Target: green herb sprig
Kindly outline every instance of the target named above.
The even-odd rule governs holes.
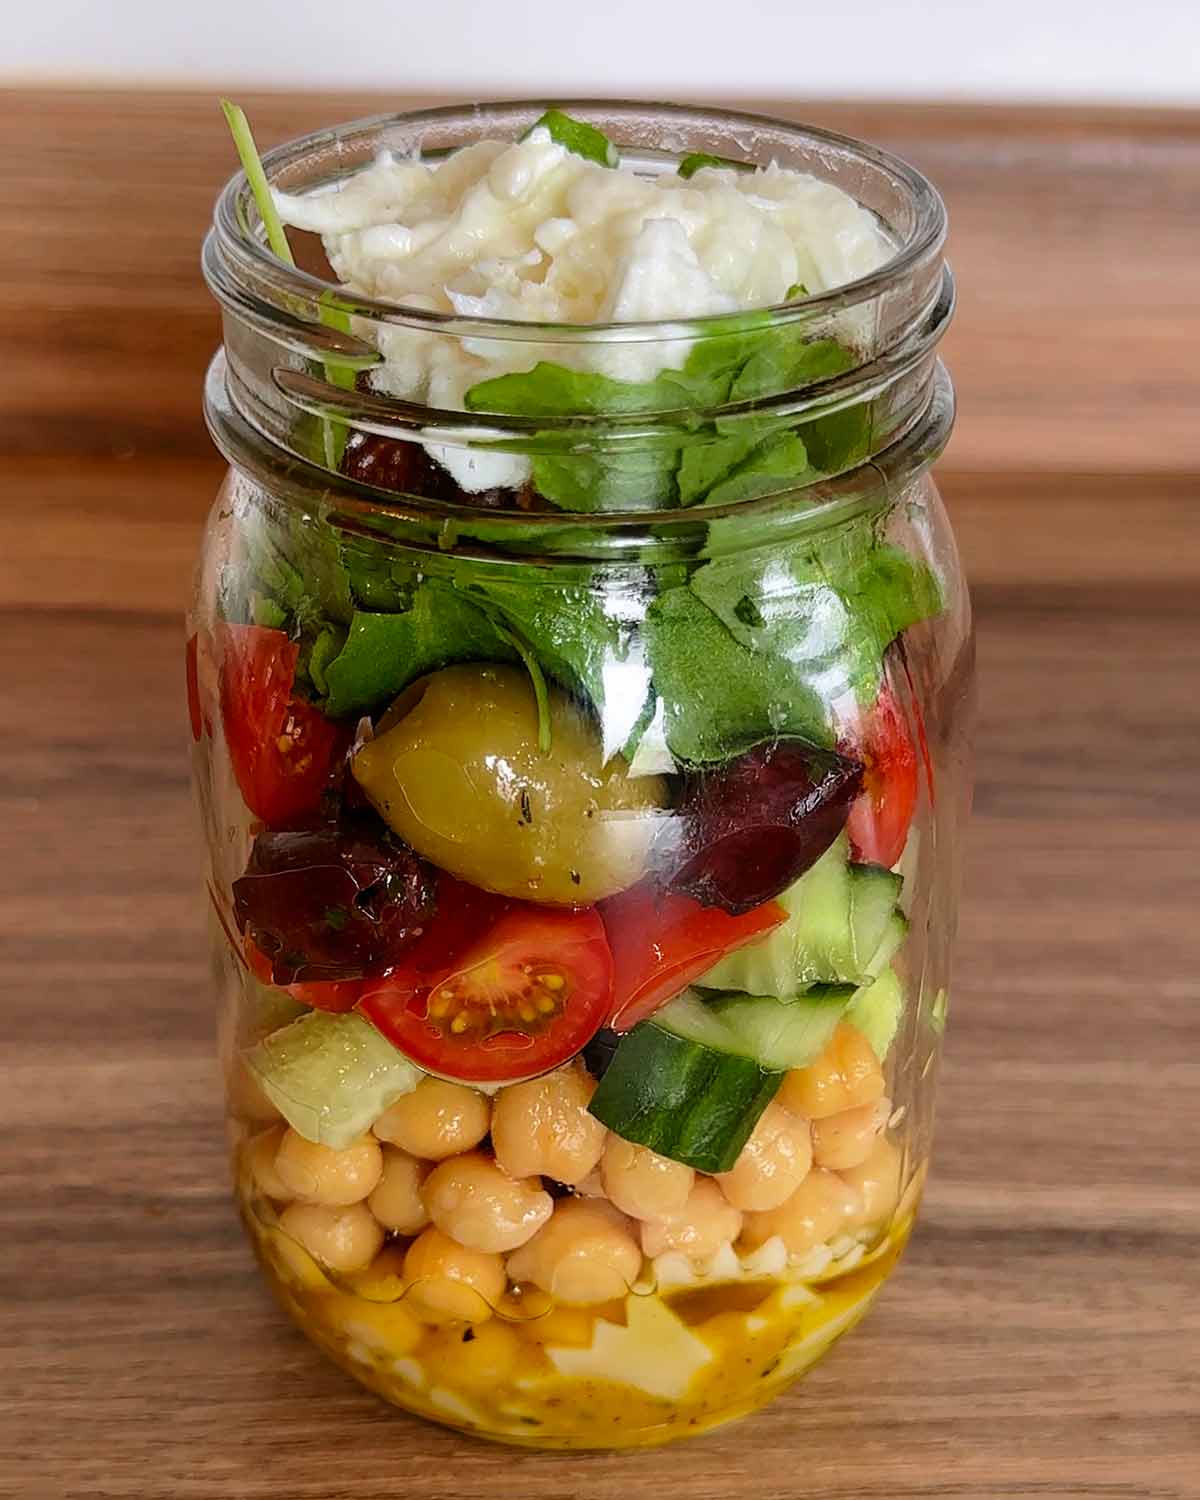
[[[240,106],[223,99],[221,106],[265,229],[268,244],[273,253],[286,264],[294,266],[295,260],[262,163],[247,116]],[[327,466],[336,471],[340,463],[347,437],[345,424],[326,418],[321,423],[322,451]],[[321,361],[326,378],[331,384],[345,390],[354,390],[356,377],[354,365],[333,359]],[[318,315],[322,324],[342,332],[350,332],[349,316],[329,303],[330,293],[324,293],[319,301]]]

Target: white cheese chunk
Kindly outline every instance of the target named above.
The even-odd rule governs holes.
[[[582,1349],[547,1345],[545,1351],[557,1370],[565,1376],[608,1380],[632,1386],[653,1396],[668,1400],[683,1400],[696,1374],[712,1360],[713,1352],[655,1296],[628,1298],[626,1327],[597,1319],[590,1348]]]
[[[335,275],[353,292],[418,308],[473,318],[568,324],[645,322],[662,324],[662,337],[539,342],[485,335],[467,337],[359,320],[355,330],[376,338],[384,361],[372,371],[371,383],[383,393],[461,411],[465,391],[478,382],[550,360],[636,382],[683,364],[693,344],[688,320],[773,305],[799,282],[813,294],[861,277],[889,259],[894,250],[875,218],[845,192],[808,174],[771,165],[755,171],[702,168],[690,180],[625,164],[613,169],[571,153],[538,127],[520,142],[480,141],[431,164],[383,151],[373,164],[334,184],[303,195],[274,193],[284,222],[321,234]],[[427,449],[469,491],[522,484],[530,471],[526,459],[471,451],[436,433],[425,437]]]

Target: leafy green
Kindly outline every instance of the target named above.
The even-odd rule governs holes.
[[[227,100],[221,100],[221,107],[261,217],[270,248],[277,257],[289,265],[294,265],[294,258],[246,115],[240,107]],[[315,461],[337,471],[344,450],[347,433],[346,424],[330,419],[320,419],[318,426],[320,448],[312,453]],[[357,361],[346,362],[332,357],[320,362],[326,379],[334,386],[347,390],[355,389]],[[319,299],[318,316],[324,325],[346,333],[351,331],[350,316],[332,305],[333,291],[328,289]]]
[[[763,546],[714,558],[693,571],[687,583],[662,592],[647,615],[646,636],[655,693],[662,703],[666,742],[676,758],[689,763],[719,761],[775,734],[799,734],[819,743],[830,744],[832,729],[827,704],[850,691],[864,704],[878,693],[886,648],[902,630],[942,609],[941,589],[932,571],[922,562],[876,537],[874,521],[863,517],[784,547]]]
[[[801,423],[768,410],[743,412],[706,423],[700,413],[730,403],[752,403],[838,374],[854,365],[854,356],[835,340],[807,338],[800,322],[775,327],[766,312],[751,312],[726,321],[721,332],[695,340],[681,369],[664,369],[651,381],[631,382],[542,361],[528,371],[508,374],[474,385],[463,398],[468,410],[526,417],[621,416],[655,413],[680,414],[678,429],[637,439],[635,448],[572,452],[580,441],[570,432],[541,434],[531,459],[533,483],[540,493],[560,508],[583,513],[725,504],[809,482],[816,474],[841,471],[865,457],[870,429],[868,410],[858,407]]]
[[[708,490],[704,498],[708,505],[725,505],[778,491],[803,481],[807,466],[806,447],[794,431],[786,431],[761,443]]]
[[[677,175],[687,181],[698,171],[707,167],[722,169],[753,170],[751,163],[739,162],[706,152],[695,152],[684,156],[677,167]]]
[[[508,630],[503,624],[493,619],[493,625],[499,635],[510,644],[525,667],[534,692],[538,719],[538,746],[543,755],[549,754],[552,747],[552,731],[548,690],[543,672],[535,651],[516,632]]]
[[[661,377],[651,382],[629,382],[616,380],[599,373],[575,370],[552,362],[540,361],[528,371],[511,373],[478,383],[465,391],[464,404],[468,411],[525,416],[613,415],[652,411],[663,407]],[[677,400],[669,405],[684,404]]]
[[[825,705],[806,679],[803,663],[746,648],[690,587],[671,588],[658,596],[647,613],[644,627],[655,690],[663,704],[666,742],[675,757],[689,764],[719,762],[762,740],[781,735],[798,735],[826,746],[831,740]]]
[[[551,108],[545,112],[521,138],[526,140],[534,128],[543,127],[549,132],[551,139],[571,152],[606,167],[615,168],[619,163],[619,155],[615,147],[600,130],[557,109]]]
[[[486,612],[452,587],[429,581],[417,590],[410,608],[398,614],[355,611],[342,652],[323,668],[327,689],[325,711],[335,718],[376,710],[398,695],[411,682],[433,670],[462,661],[519,661],[519,654],[497,630]]]
[[[761,548],[712,560],[694,572],[689,585],[738,642],[750,651],[785,658],[828,700],[850,689],[861,703],[871,702],[878,691],[886,648],[902,629],[942,609],[941,591],[929,567],[893,546],[876,540],[871,519],[862,518],[787,547]]]
[[[600,597],[582,586],[554,586],[544,583],[484,578],[468,569],[458,570],[458,587],[471,599],[528,643],[552,677],[601,706],[604,698],[604,669],[620,647],[616,624],[606,616]]]
[[[534,456],[531,463],[531,481],[539,492],[565,510],[591,514],[616,511],[646,511],[672,508],[676,503],[677,489],[674,472],[678,454],[672,449],[651,449],[623,454],[584,454],[570,458],[547,455]]]

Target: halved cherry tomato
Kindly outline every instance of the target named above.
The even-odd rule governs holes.
[[[347,730],[324,717],[310,704],[294,696],[293,687],[299,648],[283,631],[258,626],[226,624],[221,627],[220,701],[222,718],[235,776],[248,809],[269,826],[278,826],[315,809],[329,779],[334,760],[347,738]]]
[[[353,1009],[359,998],[366,982],[361,979],[324,981],[297,981],[282,987],[299,1002],[313,1008],[335,1013],[344,1013]],[[275,984],[271,961],[247,934],[242,942],[248,970],[261,982],[270,985]]]
[[[392,992],[416,993],[430,989],[451,973],[463,953],[493,927],[500,918],[518,906],[514,901],[459,880],[443,871],[438,871],[434,914],[423,935],[401,953],[397,963],[388,969],[385,981]]]
[[[917,802],[918,788],[917,754],[904,714],[891,689],[884,683],[872,709],[842,745],[864,764],[863,790],[849,811],[847,827],[854,860],[890,867],[901,857]]]
[[[414,990],[411,976],[392,976],[365,991],[357,1007],[390,1041],[421,1067],[447,1077],[475,1083],[516,1080],[544,1073],[578,1053],[605,1021],[611,1003],[612,961],[602,921],[594,908],[573,912],[522,904],[504,914],[454,962],[443,966],[430,986]]]
[[[600,904],[614,960],[613,1001],[608,1027],[624,1032],[649,1016],[712,967],[721,957],[770,931],[785,920],[788,912],[773,900],[735,917],[720,907],[706,907],[686,896],[666,892],[644,881]]]

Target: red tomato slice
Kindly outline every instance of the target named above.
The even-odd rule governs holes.
[[[463,953],[504,915],[514,909],[518,903],[459,880],[443,871],[439,871],[434,915],[422,937],[402,952],[398,963],[387,970],[386,983],[390,991],[413,993],[430,989],[448,976]]]
[[[278,826],[315,809],[328,782],[335,758],[344,743],[346,729],[327,719],[312,706],[292,694],[299,647],[282,631],[256,626],[224,624],[221,628],[220,698],[222,718],[234,772],[247,808],[269,826]]]
[[[864,764],[863,790],[851,808],[846,824],[854,860],[890,867],[900,858],[916,806],[918,790],[917,752],[902,710],[890,688],[884,684],[872,709],[845,742],[845,749]]]
[[[414,989],[411,976],[392,976],[364,993],[357,1007],[383,1035],[422,1068],[466,1083],[512,1081],[544,1073],[578,1053],[604,1023],[611,1003],[612,961],[602,921],[594,909],[571,912],[521,905],[507,911],[454,961],[441,966],[431,986]]]
[[[360,979],[330,981],[299,981],[282,987],[299,1002],[313,1008],[335,1013],[343,1013],[354,1009],[366,982]],[[247,966],[252,974],[263,983],[269,985],[275,984],[271,962],[248,935],[244,938],[244,950]]]
[[[666,892],[645,882],[602,902],[600,906],[614,960],[613,1003],[608,1024],[614,1030],[625,1032],[646,1018],[713,966],[722,956],[767,933],[786,919],[786,910],[773,900],[735,917],[719,907],[706,907],[689,897]]]

